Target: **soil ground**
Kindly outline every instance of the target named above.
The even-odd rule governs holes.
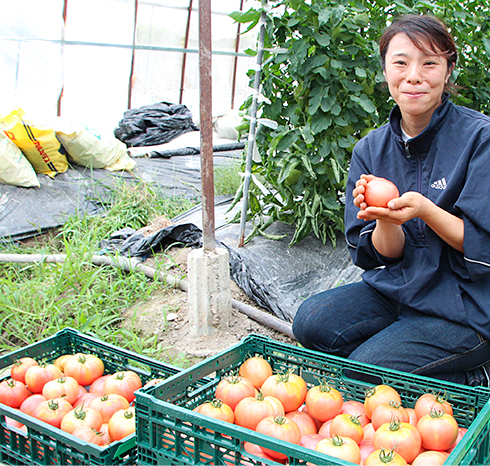
[[[296,341],[288,336],[254,320],[237,310],[233,308],[228,330],[224,329],[215,335],[206,337],[195,337],[189,333],[188,314],[189,309],[187,297],[187,293],[177,288],[154,293],[146,303],[140,303],[127,311],[125,321],[133,330],[146,337],[156,335],[162,348],[171,361],[179,361],[186,365],[193,364],[223,351],[240,342],[241,339],[252,333],[267,336],[277,341],[296,345]],[[170,265],[168,273],[176,277],[185,277],[187,269],[187,256],[191,249],[175,247],[166,251],[165,255],[150,258],[143,264],[155,268],[156,262],[163,260]],[[241,290],[234,281],[230,280],[232,298],[268,313],[268,311],[261,308]]]

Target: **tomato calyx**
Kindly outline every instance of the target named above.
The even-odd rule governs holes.
[[[399,418],[395,416],[394,416],[389,426],[389,430],[393,432],[399,430],[401,426],[401,422]]]
[[[339,447],[343,446],[345,442],[344,441],[341,437],[336,434],[330,439],[333,446]]]
[[[381,447],[380,450],[379,457],[380,461],[384,464],[390,464],[394,460],[395,452],[396,447],[395,447],[389,451]]]
[[[224,403],[223,403],[222,399],[218,398],[214,398],[214,399],[210,401],[206,401],[206,403],[212,404],[213,408],[221,408]]]
[[[325,379],[322,379],[320,382],[319,386],[320,392],[325,393],[329,393],[332,389],[332,388]]]
[[[127,409],[124,413],[124,418],[127,419],[132,419],[134,417],[134,413],[132,411],[128,410]]]
[[[401,407],[401,403],[397,402],[399,401],[392,400],[388,402],[389,406],[394,408],[399,409]]]
[[[275,424],[282,425],[283,425],[287,422],[287,418],[285,416],[277,415],[279,416],[274,416],[273,420]]]
[[[14,379],[8,379],[6,382],[7,385],[11,388],[15,387],[17,383],[18,382]]]
[[[293,369],[292,368],[282,373],[277,373],[276,378],[277,376],[277,381],[280,383],[285,383],[289,382],[290,375],[293,373]]]
[[[87,413],[86,412],[83,408],[83,405],[78,406],[80,407],[75,408],[74,412],[74,416],[78,419],[83,420],[85,419]]]
[[[86,362],[86,356],[82,354],[79,354],[77,360],[78,363],[83,364]]]
[[[260,389],[254,398],[258,401],[264,401],[265,398],[264,395]]]
[[[361,421],[360,420],[361,414],[357,415],[356,415],[352,414],[354,415],[349,416],[350,421],[354,424],[362,427]]]
[[[56,400],[52,399],[48,401],[48,408],[53,411],[55,411],[59,408],[59,404]]]
[[[432,407],[429,413],[430,418],[441,418],[446,414],[444,408],[440,407]]]

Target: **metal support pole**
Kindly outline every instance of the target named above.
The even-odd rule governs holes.
[[[215,251],[215,226],[214,203],[214,183],[213,160],[212,107],[212,81],[211,66],[212,62],[211,47],[211,5],[210,0],[199,0],[199,57],[200,79],[200,142],[201,164],[202,206],[203,218],[203,247],[205,251]]]
[[[264,47],[266,20],[266,14],[263,9],[262,11],[259,23],[260,27],[259,37],[259,41],[257,49],[256,66],[254,80],[254,84],[250,120],[250,127],[248,139],[248,144],[244,182],[241,217],[238,243],[238,247],[244,247],[245,227],[248,208],[248,197],[251,175],[252,161],[255,142],[255,138],[257,122],[257,104],[260,85],[260,80]],[[267,4],[266,0],[263,1],[263,7]]]

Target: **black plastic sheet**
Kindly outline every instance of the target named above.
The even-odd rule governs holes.
[[[197,126],[193,123],[191,111],[184,105],[162,102],[145,106],[125,111],[123,118],[119,123],[114,132],[115,137],[124,143],[129,147],[134,146],[148,146],[166,143],[186,132],[198,130]]]

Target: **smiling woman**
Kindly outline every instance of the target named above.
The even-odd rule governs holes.
[[[293,325],[293,332],[300,343],[307,347],[367,363],[469,385],[490,385],[486,366],[490,359],[490,208],[479,193],[486,192],[490,177],[490,118],[478,112],[453,104],[449,98],[451,72],[455,69],[457,53],[453,39],[443,23],[430,15],[407,15],[399,18],[388,27],[379,41],[383,72],[395,104],[389,122],[360,140],[353,151],[346,193],[346,240],[354,263],[365,270],[362,282],[332,289],[307,299],[298,309]],[[393,181],[402,195],[393,198],[383,207],[370,206],[368,184],[381,177]]]

